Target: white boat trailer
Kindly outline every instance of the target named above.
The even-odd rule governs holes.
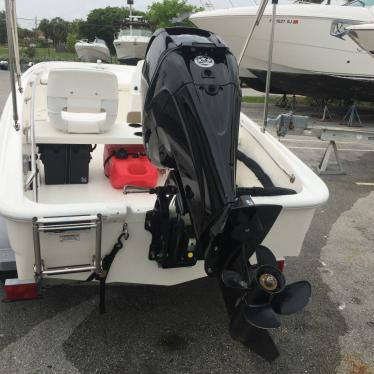
[[[374,130],[354,129],[327,128],[325,127],[314,127],[310,130],[313,136],[317,136],[320,140],[329,142],[323,156],[317,169],[319,174],[334,174],[332,175],[346,174],[341,164],[336,143],[340,141],[354,142],[374,144]],[[332,153],[334,153],[337,165],[337,169],[332,170],[327,169]]]
[[[317,168],[317,173],[321,175],[339,175],[346,174],[342,166],[336,142],[356,142],[370,144],[374,144],[374,129],[372,130],[360,128],[345,128],[321,126],[309,126],[308,121],[308,117],[296,115],[291,113],[281,114],[275,119],[268,119],[268,127],[275,127],[278,137],[284,137],[288,134],[294,134],[308,136],[313,136],[328,143],[323,156]],[[332,165],[331,157],[334,153],[336,167],[332,169],[327,168]]]

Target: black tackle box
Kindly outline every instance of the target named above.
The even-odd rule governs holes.
[[[45,184],[49,185],[62,184],[86,184],[89,180],[89,165],[91,158],[91,153],[93,149],[91,145],[81,144],[38,144],[41,159],[44,165]]]

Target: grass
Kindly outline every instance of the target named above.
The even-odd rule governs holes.
[[[31,59],[27,57],[23,51],[23,48],[20,49],[21,58],[24,58],[28,60],[40,60],[38,61],[47,60],[76,60],[77,58],[75,53],[71,52],[58,52],[53,48],[36,48],[35,55],[35,57],[31,58]],[[0,59],[8,59],[8,49],[5,47],[0,46]]]
[[[56,52],[54,48],[36,48],[36,51],[35,58],[39,59],[48,58],[55,60],[59,59],[64,60],[72,60],[76,59],[76,54],[73,52]]]
[[[265,97],[263,96],[243,96],[242,98],[242,102],[249,103],[264,103]],[[279,97],[270,95],[269,98],[269,102],[271,103],[275,103],[278,99],[279,101]]]
[[[242,102],[249,103],[264,103],[265,99],[265,94],[262,96],[246,96],[242,97]],[[311,105],[311,98],[299,96],[297,98],[297,103],[300,104],[307,105]],[[281,98],[281,96],[277,95],[270,95],[269,98],[269,103],[274,104],[276,104]],[[287,98],[291,101],[292,100],[292,96],[290,94]]]
[[[297,96],[296,102],[296,106],[300,105],[304,105],[310,107],[316,107],[322,105],[310,97]],[[245,103],[256,104],[263,104],[265,99],[264,96],[243,96],[241,101]],[[347,108],[349,104],[337,99],[333,99],[328,101],[328,106],[330,109],[337,108]],[[360,101],[355,100],[356,104],[358,105],[360,109],[368,109],[372,110],[374,107],[374,102]],[[269,95],[269,104],[277,104],[281,98],[279,95]],[[291,102],[292,98],[292,95],[288,95],[288,98]]]
[[[8,58],[8,52],[7,48],[3,47],[0,46],[0,60],[3,60],[4,58]]]

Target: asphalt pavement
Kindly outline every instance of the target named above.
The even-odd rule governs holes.
[[[306,278],[313,285],[313,298],[305,311],[295,316],[282,318],[282,327],[272,333],[281,353],[280,359],[271,364],[265,362],[231,339],[228,333],[228,320],[216,280],[207,278],[172,287],[140,286],[108,286],[107,314],[99,315],[97,287],[83,284],[45,286],[42,299],[25,302],[0,303],[0,373],[119,373],[192,373],[279,373],[290,374],[313,373],[324,374],[335,373],[366,374],[374,373],[374,277],[373,230],[374,208],[374,145],[358,143],[338,143],[341,159],[347,174],[338,176],[322,176],[330,190],[330,199],[326,205],[318,209],[304,243],[301,255],[296,258],[286,258],[285,274],[289,282]],[[312,168],[317,165],[327,144],[314,138],[298,136],[291,136],[281,141]],[[245,104],[242,110],[255,119],[261,120],[262,106],[258,104]],[[6,72],[0,71],[0,103],[4,103],[4,95],[7,91]],[[279,109],[271,106],[271,114],[277,114]],[[307,108],[300,108],[299,113],[305,112]],[[4,291],[0,288],[0,299]],[[370,112],[367,119],[369,125]]]

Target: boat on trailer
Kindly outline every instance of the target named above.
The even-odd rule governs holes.
[[[91,43],[86,39],[79,40],[75,44],[75,50],[77,54],[79,60],[83,62],[96,62],[99,60],[106,62],[110,62],[110,53],[109,49],[104,40],[100,39],[96,37]]]
[[[272,362],[279,354],[267,330],[280,326],[279,315],[292,314],[304,308],[311,295],[310,283],[302,281],[287,285],[281,269],[284,257],[298,255],[316,209],[328,199],[328,190],[318,176],[289,150],[240,111],[241,95],[237,63],[227,46],[212,33],[200,29],[171,28],[159,30],[152,37],[145,60],[133,66],[67,62],[46,62],[35,65],[23,74],[13,101],[9,96],[0,121],[0,180],[0,214],[5,220],[10,243],[15,254],[19,282],[24,283],[46,279],[97,280],[100,285],[100,309],[105,312],[105,283],[173,285],[208,276],[215,277],[220,285],[230,318],[230,335],[264,358]],[[156,179],[151,183],[148,171],[156,169]],[[118,179],[122,180],[123,188],[113,187]]]
[[[372,69],[372,62],[369,56],[346,36],[346,30],[352,26],[374,22],[374,2],[370,0],[355,0],[347,2],[344,6],[308,3],[280,4],[277,10],[272,70],[271,94],[292,94],[322,98],[332,98],[354,100],[374,101],[374,77]],[[235,56],[239,56],[245,42],[248,28],[253,25],[259,7],[258,5],[223,9],[207,10],[191,15],[190,19],[197,27],[209,30],[221,36],[231,49]],[[267,53],[270,40],[270,28],[272,16],[271,7],[267,6],[240,65],[243,72],[246,68],[250,72],[242,75],[242,79],[248,86],[260,91],[265,91],[268,55]]]
[[[116,52],[118,61],[125,64],[132,65],[136,65],[136,63],[144,58],[149,41],[152,34],[148,24],[142,16],[130,16],[127,20],[126,25],[117,33],[115,33],[113,42]]]
[[[132,14],[133,10],[134,0],[126,0],[129,7],[129,15],[123,28],[119,32],[114,34],[114,39],[113,44],[115,48],[118,61],[121,63],[131,65],[136,65],[138,61],[143,60],[147,49],[148,44],[152,35],[150,28],[150,26],[143,16],[137,16]]]

